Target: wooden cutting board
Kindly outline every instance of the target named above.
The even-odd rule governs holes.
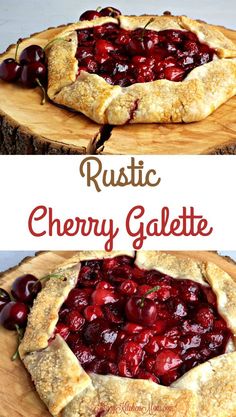
[[[51,417],[43,403],[39,398],[32,383],[29,375],[20,360],[12,362],[10,358],[15,350],[16,344],[16,337],[14,333],[0,328],[0,387],[0,417]],[[32,273],[39,277],[46,275],[52,269],[62,262],[75,254],[75,252],[43,252],[32,258],[27,258],[19,265],[5,272],[0,275],[0,286],[8,290],[16,277],[25,273]],[[227,272],[236,280],[236,264],[228,258],[220,257],[216,252],[169,252],[181,257],[190,256],[197,260],[210,261],[214,262]]]
[[[190,124],[167,124],[163,125],[157,124],[145,124],[114,127],[109,140],[105,141],[104,145],[101,149],[101,144],[104,140],[104,136],[100,134],[100,126],[90,120],[83,115],[60,108],[48,102],[43,106],[40,105],[40,92],[38,88],[33,90],[25,89],[20,86],[8,84],[0,81],[0,154],[75,154],[96,153],[98,147],[100,153],[109,154],[236,154],[236,97],[230,100],[204,121]],[[31,44],[38,44],[44,47],[62,28],[53,28],[34,35],[22,42],[20,50]],[[219,29],[236,43],[236,31],[231,30],[220,27]],[[14,56],[15,45],[11,45],[0,58],[0,60]]]

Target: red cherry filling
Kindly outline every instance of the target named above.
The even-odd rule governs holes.
[[[217,310],[216,298],[210,287],[204,286],[188,279],[174,279],[157,271],[148,271],[140,269],[134,265],[134,260],[126,255],[110,259],[85,261],[82,265],[78,279],[77,287],[72,290],[61,309],[56,330],[66,341],[86,371],[104,374],[110,374],[132,378],[148,379],[167,386],[193,367],[225,352],[228,341],[232,335],[225,322],[220,316]],[[180,42],[177,36],[175,41]]]
[[[92,292],[93,291],[89,288],[86,288],[82,290],[77,288],[74,288],[70,293],[65,303],[66,306],[70,309],[76,309],[79,311],[80,311],[86,307],[89,303],[89,299]]]
[[[138,29],[131,31],[121,29],[118,24],[110,23],[92,28],[81,29],[77,31],[78,41],[78,46],[76,56],[79,63],[79,67],[78,76],[82,69],[90,73],[95,73],[101,76],[110,84],[116,84],[124,87],[136,83],[141,83],[154,81],[160,79],[165,79],[178,82],[183,80],[191,70],[199,66],[212,61],[215,53],[213,49],[199,41],[196,35],[189,31],[173,30],[165,30],[157,32],[149,29]],[[113,8],[104,8],[100,12],[90,11],[86,12],[86,18],[90,20],[102,16],[117,16],[120,12]],[[84,20],[84,14],[81,19]]]

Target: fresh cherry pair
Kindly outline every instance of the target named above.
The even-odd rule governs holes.
[[[29,88],[34,87],[40,84],[44,85],[46,81],[47,75],[47,71],[45,61],[45,54],[44,49],[37,45],[31,45],[25,48],[21,53],[17,61],[17,52],[20,42],[19,40],[16,51],[15,58],[8,58],[2,61],[0,65],[0,79],[5,80],[3,81],[14,83],[20,81],[24,86]]]
[[[11,295],[7,293],[4,289],[0,289],[0,325],[4,326],[7,329],[12,330],[16,330],[16,327],[23,328],[26,326],[28,313],[33,301],[42,287],[40,281],[34,276],[30,274],[26,274],[17,278],[13,283],[11,291]]]

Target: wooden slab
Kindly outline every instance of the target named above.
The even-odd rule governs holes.
[[[10,358],[15,350],[16,340],[14,333],[0,328],[0,377],[0,417],[50,417],[49,413],[35,391],[34,387],[28,374],[20,360],[12,362]],[[39,277],[47,274],[52,269],[62,262],[75,254],[75,252],[43,252],[34,257],[25,259],[21,264],[0,275],[0,286],[8,290],[16,277],[24,273],[32,273]],[[227,258],[221,257],[215,252],[202,252],[169,252],[181,257],[190,256],[197,260],[212,261],[226,271],[236,280],[236,266],[234,262]]]
[[[60,108],[48,102],[44,106],[40,106],[40,93],[39,89],[28,90],[16,85],[11,85],[0,81],[0,154],[73,154],[96,153],[97,149],[101,145],[100,126],[80,114]],[[100,151],[105,154],[236,154],[236,98],[233,98],[204,121],[190,124],[165,124],[131,125],[114,127],[110,139],[106,141]],[[60,28],[53,28],[34,35],[22,42],[21,49],[30,44],[39,44],[43,46],[62,29]],[[236,42],[236,31],[219,27],[227,36]],[[15,46],[9,47],[7,52],[1,56],[0,60],[14,56]]]
[[[236,154],[236,98],[233,98],[217,110],[213,114],[203,121],[189,124],[166,124],[160,125],[156,124],[138,125],[129,125],[122,127],[118,127],[114,129],[110,138],[105,144],[103,154],[115,154],[117,149],[117,143],[119,143],[120,154],[129,154],[131,149],[136,149],[135,154],[154,154],[165,155],[188,154],[196,155],[209,154]],[[125,141],[121,139],[125,137]]]

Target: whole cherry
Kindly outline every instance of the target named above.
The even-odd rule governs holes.
[[[147,298],[133,297],[131,298],[130,298],[126,304],[125,310],[127,318],[132,322],[140,324],[146,326],[151,326],[155,323],[157,316],[157,308],[155,302],[152,300]]]
[[[43,48],[38,45],[31,45],[27,47],[21,52],[19,59],[20,64],[23,65],[28,64],[33,62],[37,62],[39,61],[44,62],[45,60],[45,53]]]
[[[4,327],[9,330],[15,330],[17,326],[21,328],[23,328],[27,325],[28,308],[25,304],[17,301],[12,301],[10,302],[4,306],[0,313],[0,324]]]
[[[24,86],[31,88],[35,87],[38,83],[44,84],[46,80],[47,72],[46,68],[44,64],[40,62],[31,62],[30,64],[24,65],[22,70],[21,77],[21,81]]]
[[[41,283],[34,275],[30,274],[26,274],[16,278],[12,286],[11,292],[13,297],[18,301],[31,304],[37,295],[41,290],[42,286]]]
[[[10,296],[4,289],[0,288],[0,313],[1,311],[5,305],[9,303],[11,300]]]
[[[100,12],[99,12],[95,10],[88,10],[81,14],[79,21],[80,19],[80,21],[89,20],[93,20],[98,18],[101,17]]]
[[[6,58],[8,59],[3,60],[0,65],[0,79],[7,82],[14,82],[18,80],[19,79],[21,75],[22,67],[17,63],[15,59],[11,58]]]

